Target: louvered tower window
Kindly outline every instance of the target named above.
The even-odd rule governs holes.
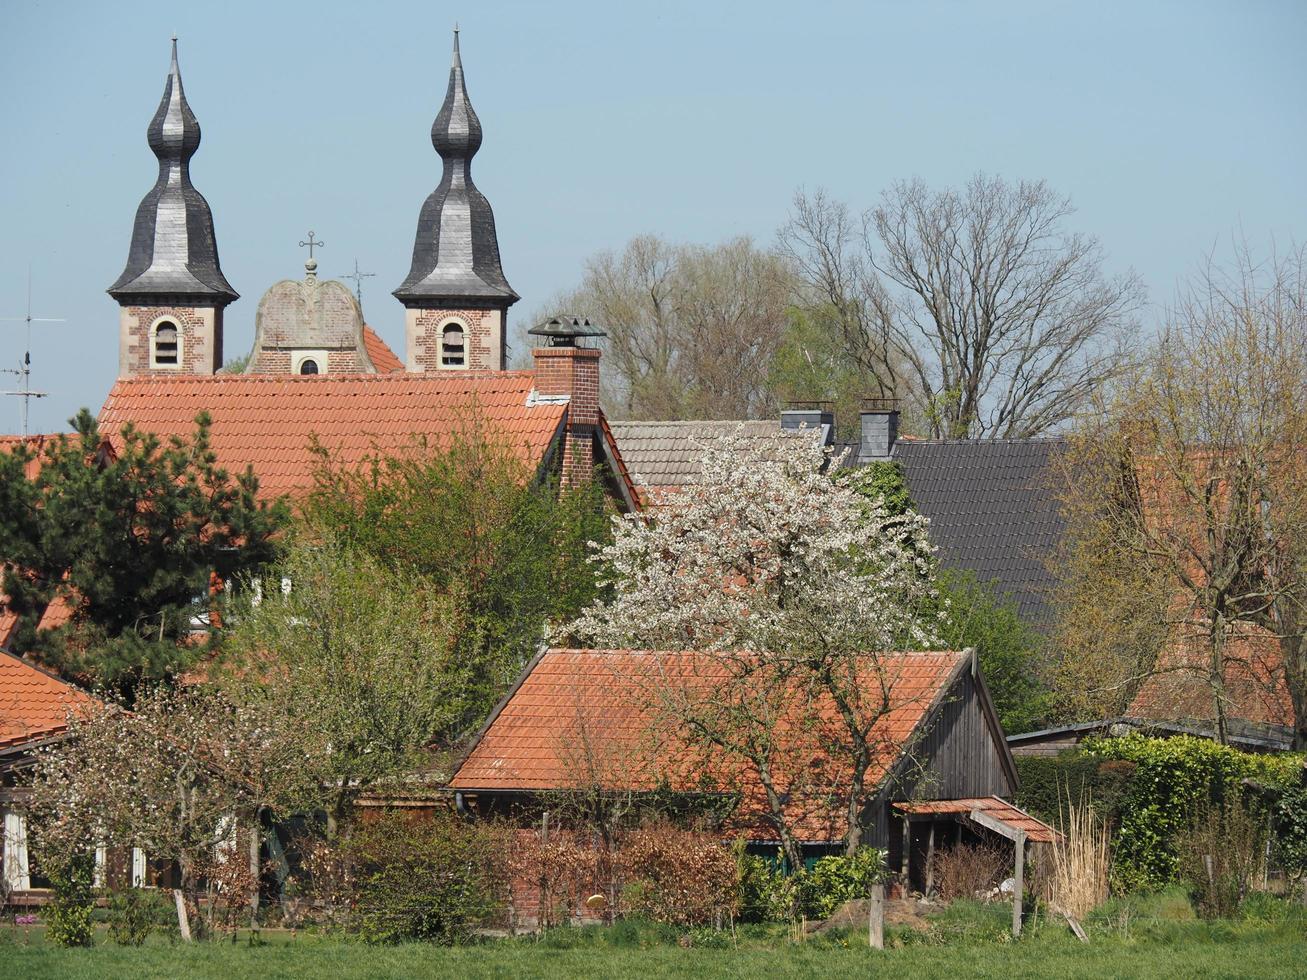
[[[466,366],[466,338],[463,326],[456,322],[450,322],[443,326],[441,334],[441,366],[445,368],[461,368]]]
[[[164,320],[155,325],[153,338],[152,361],[155,366],[166,367],[177,367],[180,362],[180,340],[178,327],[173,321]]]

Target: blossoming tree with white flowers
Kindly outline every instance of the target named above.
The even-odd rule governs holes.
[[[944,608],[933,581],[934,563],[925,518],[911,512],[897,514],[830,478],[828,454],[813,439],[795,438],[782,453],[763,456],[740,434],[704,446],[700,481],[666,497],[653,513],[615,518],[615,539],[595,556],[607,568],[610,597],[596,602],[566,630],[573,640],[599,647],[708,651],[721,680],[711,685],[679,683],[665,676],[651,692],[663,722],[706,751],[752,768],[765,792],[767,814],[792,865],[802,866],[788,801],[797,792],[817,793],[842,812],[849,855],[861,844],[861,814],[869,777],[885,750],[876,723],[903,702],[881,652],[935,648]],[[811,772],[814,750],[828,763]]]

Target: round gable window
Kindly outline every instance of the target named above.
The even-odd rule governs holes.
[[[304,375],[315,375],[319,374],[319,368],[317,362],[311,358],[306,358],[301,363],[299,369],[299,374]]]

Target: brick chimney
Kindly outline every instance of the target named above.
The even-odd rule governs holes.
[[[891,459],[898,434],[899,412],[897,399],[865,399],[860,414],[861,430],[857,463],[862,464],[878,461],[887,461]]]
[[[567,397],[568,403],[562,462],[562,481],[565,485],[590,478],[595,464],[595,446],[599,436],[600,413],[599,404],[599,360],[602,353],[597,349],[578,346],[579,341],[588,337],[602,337],[607,335],[583,316],[559,315],[531,329],[528,334],[543,338],[544,345],[533,350],[536,394],[546,397]]]

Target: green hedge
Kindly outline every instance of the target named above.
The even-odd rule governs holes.
[[[1134,734],[1122,737],[1089,739],[1082,748],[1051,758],[1017,758],[1021,784],[1019,803],[1036,815],[1055,824],[1068,796],[1074,804],[1087,795],[1113,826],[1113,871],[1115,888],[1124,891],[1156,888],[1178,879],[1177,838],[1184,833],[1195,812],[1209,801],[1219,803],[1238,791],[1245,778],[1275,790],[1295,790],[1300,784],[1305,756],[1301,753],[1251,754],[1196,737],[1154,738]],[[1301,854],[1307,845],[1295,838],[1301,825],[1283,818],[1276,821],[1281,853]]]

